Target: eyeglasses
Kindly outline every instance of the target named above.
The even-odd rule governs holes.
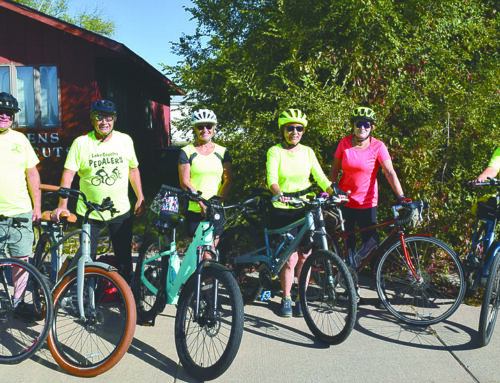
[[[97,114],[93,116],[96,121],[102,121],[110,122],[114,120],[114,116],[106,115],[101,115]]]
[[[203,129],[211,130],[214,126],[215,125],[207,124],[199,124],[201,125],[196,125],[196,128],[200,131],[205,130]]]
[[[357,121],[355,125],[356,128],[359,129],[371,129],[372,127],[372,123],[369,121]]]
[[[303,132],[304,128],[305,127],[301,125],[295,126],[291,125],[287,125],[286,128],[287,132],[290,133],[294,131],[295,129],[298,132]]]
[[[10,119],[12,119],[14,115],[15,114],[10,111],[8,111],[0,110],[0,115],[5,115]]]

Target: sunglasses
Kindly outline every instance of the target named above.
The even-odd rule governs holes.
[[[114,116],[106,115],[101,115],[97,114],[93,116],[96,121],[101,121],[103,120],[107,122],[110,122],[114,120]]]
[[[372,123],[369,121],[357,121],[355,125],[356,128],[359,129],[371,129],[372,127]]]
[[[203,129],[211,130],[214,126],[215,125],[207,124],[199,124],[201,125],[196,125],[196,128],[200,131],[205,130]]]
[[[294,131],[295,129],[298,132],[303,132],[304,128],[305,127],[300,125],[298,126],[293,126],[289,125],[285,127],[288,133],[290,133]]]
[[[5,115],[11,119],[13,118],[14,114],[14,113],[10,111],[0,110],[0,115]]]

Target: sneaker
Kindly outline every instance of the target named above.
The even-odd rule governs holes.
[[[303,317],[303,314],[302,309],[300,303],[299,299],[298,301],[297,299],[295,302],[295,307],[296,311],[295,313],[297,317]]]
[[[361,248],[357,254],[360,260],[361,260],[365,259],[368,255],[378,244],[378,240],[372,236],[363,244]]]
[[[279,311],[279,315],[283,317],[292,317],[292,303],[291,299],[287,297],[281,300],[281,306]]]

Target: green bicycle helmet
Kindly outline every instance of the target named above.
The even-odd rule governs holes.
[[[301,124],[305,127],[307,127],[308,121],[307,122],[307,117],[303,112],[298,109],[294,109],[290,108],[282,112],[282,113],[279,118],[278,122],[279,128],[288,123],[297,123]]]
[[[350,121],[353,123],[358,120],[366,120],[375,123],[375,113],[372,109],[365,107],[359,107],[354,109],[351,115]]]

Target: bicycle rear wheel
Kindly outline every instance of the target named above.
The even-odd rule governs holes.
[[[127,350],[133,338],[136,320],[136,309],[132,293],[125,281],[116,271],[110,271],[94,266],[85,267],[84,282],[84,304],[85,320],[81,319],[78,307],[76,270],[67,275],[57,287],[54,296],[54,323],[48,339],[49,348],[56,362],[66,371],[74,375],[84,377],[92,377],[103,373],[111,368],[120,360]]]
[[[497,252],[490,269],[482,302],[479,323],[479,346],[482,347],[488,345],[494,332],[495,324],[497,319],[500,302],[499,296],[500,286],[500,257]]]
[[[304,318],[309,328],[318,340],[330,345],[340,344],[349,336],[355,323],[357,306],[355,287],[352,278],[346,265],[337,255],[330,251],[324,250],[316,250],[306,260],[301,271],[299,285],[299,296]]]
[[[157,314],[162,312],[165,306],[165,300],[160,301],[157,293],[152,292],[144,283],[141,279],[142,274],[150,284],[159,291],[161,286],[162,268],[162,256],[152,260],[150,258],[157,257],[160,253],[159,236],[155,233],[151,233],[145,239],[140,248],[136,266],[133,287],[133,291],[137,309],[137,320],[139,324],[147,323],[153,320]],[[169,261],[167,256],[166,261]]]
[[[260,276],[260,265],[258,262],[245,264],[235,263],[235,258],[253,251],[261,247],[257,234],[254,229],[248,226],[236,226],[231,227],[224,231],[217,247],[220,255],[220,263],[224,265],[231,270],[233,275],[237,282],[240,289],[244,304],[249,304],[259,297],[264,288],[269,288],[263,285]]]
[[[9,364],[19,363],[33,355],[44,343],[48,335],[53,318],[53,310],[51,293],[45,282],[45,278],[31,264],[10,258],[0,260],[0,363]],[[11,275],[18,272],[27,273],[27,283],[23,300],[14,308],[14,287]]]
[[[407,263],[401,242],[394,243],[382,256],[376,268],[376,284],[377,292],[384,306],[395,316],[403,322],[415,325],[430,325],[441,321],[447,318],[457,310],[464,296],[466,288],[464,273],[461,263],[453,250],[441,240],[431,237],[415,235],[411,235],[404,238],[405,245],[410,259],[416,270],[417,281]]]
[[[242,339],[244,316],[242,298],[236,282],[229,272],[218,265],[209,265],[203,269],[201,276],[201,284],[199,306],[199,317],[195,318],[197,279],[194,275],[182,290],[179,299],[175,322],[175,337],[177,353],[184,368],[190,375],[202,381],[215,379],[224,373],[229,367],[237,354]]]

